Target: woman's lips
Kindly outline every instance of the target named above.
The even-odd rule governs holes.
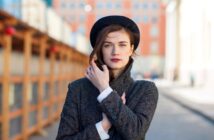
[[[118,62],[122,59],[113,58],[110,60],[113,62]]]

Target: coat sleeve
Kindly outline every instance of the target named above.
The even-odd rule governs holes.
[[[140,90],[138,91],[144,93],[137,93],[138,95],[141,94],[142,96],[136,100],[137,103],[135,107],[131,110],[128,106],[123,104],[120,96],[114,91],[101,102],[101,106],[102,110],[108,117],[112,124],[120,135],[126,140],[136,140],[144,138],[146,132],[149,126],[154,114],[156,107],[158,99],[158,91],[154,83],[148,81],[147,85],[143,85],[141,84],[139,85],[141,89],[142,89],[142,85],[146,87],[146,90]]]
[[[81,131],[80,129],[78,110],[78,98],[77,96],[79,92],[80,94],[80,89],[79,86],[81,85],[76,82],[74,82],[70,84],[69,83],[67,95],[63,108],[61,115],[61,118],[58,130],[58,134],[57,135],[56,140],[100,140],[100,139],[99,135],[95,126],[95,124],[90,125],[85,128],[84,127]]]

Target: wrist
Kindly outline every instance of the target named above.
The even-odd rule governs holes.
[[[100,93],[109,87],[109,85],[104,85],[106,86],[99,87],[99,89]]]

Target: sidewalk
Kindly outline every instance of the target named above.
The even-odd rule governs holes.
[[[210,122],[214,125],[214,87],[205,87],[207,88],[199,87],[193,87],[182,85],[178,83],[174,83],[167,81],[163,80],[162,80],[155,81],[155,82],[161,92],[160,93],[164,96],[176,102],[182,106],[186,108],[196,114],[199,115],[205,119]]]
[[[30,137],[29,140],[55,140],[56,138],[57,133],[58,131],[59,121],[55,122],[57,123],[52,124],[49,126],[45,128],[44,129],[42,136],[40,133],[40,135],[36,135],[36,134]]]

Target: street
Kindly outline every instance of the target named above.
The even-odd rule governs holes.
[[[194,113],[183,107],[177,103],[167,98],[161,93],[160,92],[159,97],[158,106],[153,120],[147,134],[146,139],[147,140],[203,140],[213,140],[214,138],[214,125],[200,116]],[[58,123],[54,124],[45,130],[46,132],[47,130],[47,136],[33,136],[30,140],[54,140],[57,133]]]
[[[182,107],[178,104],[168,99],[164,96],[161,93],[159,96],[159,100],[157,109],[152,123],[147,134],[146,140],[151,140],[213,140],[214,138],[214,126],[203,118],[191,112],[185,108]]]

